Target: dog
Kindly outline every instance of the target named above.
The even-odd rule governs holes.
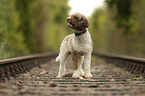
[[[91,55],[93,47],[93,45],[91,37],[89,31],[88,32],[89,23],[88,19],[83,15],[79,13],[74,13],[76,14],[73,14],[69,17],[67,17],[67,26],[73,29],[74,30],[74,34],[69,35],[64,38],[60,47],[60,52],[57,58],[56,57],[56,61],[60,61],[59,71],[58,74],[57,78],[61,78],[65,73],[65,68],[66,60],[68,56],[69,55],[73,56],[72,57],[74,69],[74,74],[73,72],[72,78],[80,78],[81,76],[85,76],[87,78],[91,78],[93,77],[90,71],[91,65]],[[82,63],[84,63],[84,72],[82,68],[82,67]]]

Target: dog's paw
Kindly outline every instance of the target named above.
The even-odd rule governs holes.
[[[62,77],[60,76],[55,77],[58,78],[58,79]]]
[[[59,78],[58,79],[62,77],[62,76],[59,75],[55,78]]]
[[[93,76],[90,72],[89,74],[85,74],[85,77],[88,78],[92,78]]]
[[[80,74],[81,76],[85,76],[83,69],[80,69]]]
[[[81,76],[78,74],[73,74],[72,78],[79,78]]]

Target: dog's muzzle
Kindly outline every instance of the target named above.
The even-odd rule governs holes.
[[[70,17],[67,17],[67,23],[69,23],[71,19]]]

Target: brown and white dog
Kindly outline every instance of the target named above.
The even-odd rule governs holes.
[[[93,45],[91,37],[88,30],[89,24],[89,23],[87,19],[84,15],[81,15],[80,13],[76,13],[67,18],[67,23],[68,27],[72,28],[74,30],[74,34],[68,35],[68,36],[64,38],[60,47],[60,51],[59,55],[56,59],[56,61],[60,61],[59,72],[57,77],[59,78],[63,76],[65,73],[65,66],[67,57],[71,54],[72,56],[74,69],[74,73],[72,77],[74,78],[78,78],[82,76],[85,76],[87,78],[91,78],[92,76],[91,71],[90,73],[91,61],[91,57],[92,49]],[[82,68],[82,67],[82,63],[84,63],[84,72]]]

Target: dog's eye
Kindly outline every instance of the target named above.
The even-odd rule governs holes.
[[[83,19],[83,17],[82,17],[78,19],[80,20],[78,21],[82,21]]]
[[[75,19],[78,19],[77,15],[76,17],[75,15]]]

